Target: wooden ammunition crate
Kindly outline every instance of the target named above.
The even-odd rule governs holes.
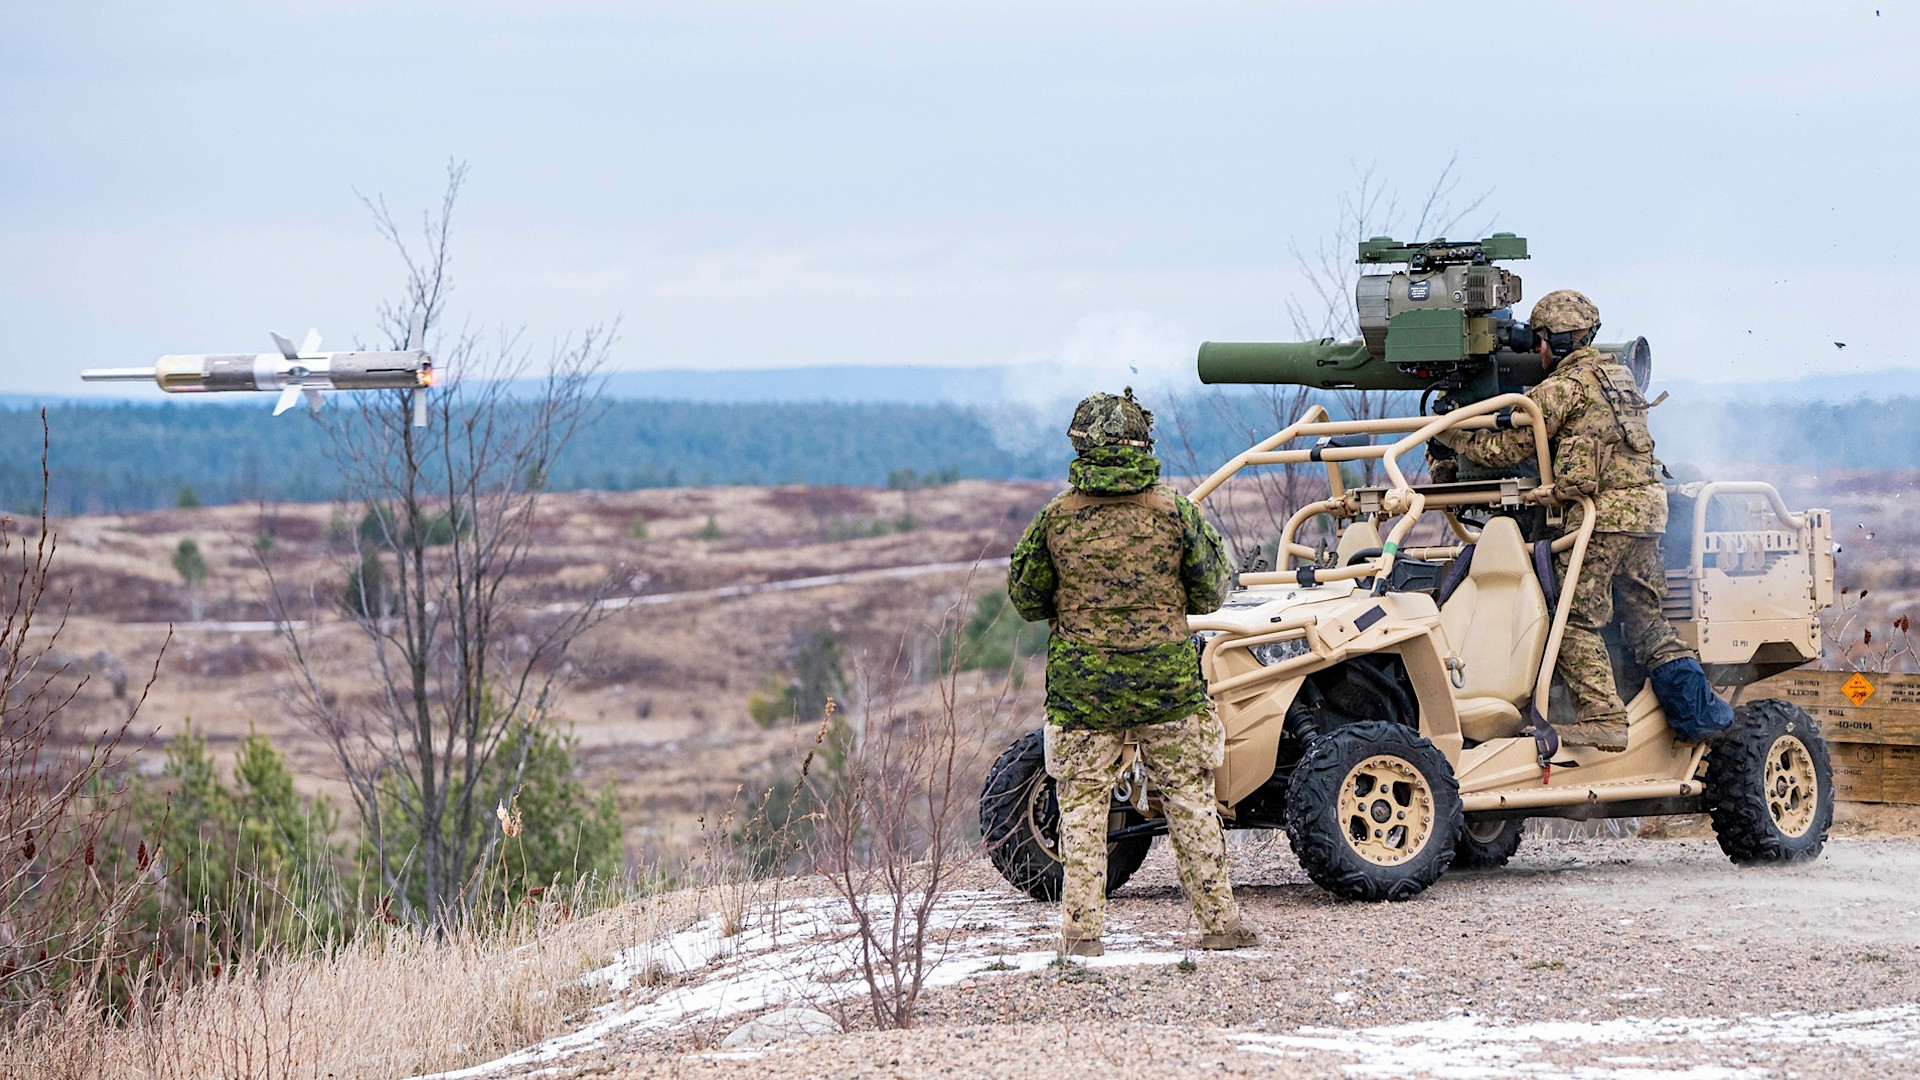
[[[1799,705],[1815,719],[1830,747],[1836,796],[1845,801],[1920,804],[1920,674],[1835,671],[1798,669],[1755,684],[1742,694],[1743,701],[1775,696]]]

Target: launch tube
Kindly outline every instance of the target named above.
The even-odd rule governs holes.
[[[1198,359],[1199,376],[1203,383],[1293,384],[1327,389],[1354,388],[1369,390],[1421,390],[1432,384],[1374,357],[1363,341],[1337,342],[1331,339],[1308,342],[1253,343],[1247,342],[1207,342],[1201,346]]]

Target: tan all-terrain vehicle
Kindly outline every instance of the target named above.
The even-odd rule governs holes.
[[[1833,796],[1826,748],[1809,716],[1785,700],[1739,700],[1746,685],[1821,655],[1820,611],[1831,602],[1833,552],[1827,511],[1791,512],[1767,483],[1701,483],[1670,487],[1666,612],[1736,711],[1735,727],[1710,745],[1680,741],[1631,656],[1614,648],[1615,674],[1630,713],[1628,750],[1615,753],[1568,747],[1548,755],[1529,731],[1529,716],[1571,719],[1553,669],[1571,603],[1571,589],[1556,589],[1551,553],[1570,552],[1569,582],[1579,573],[1593,522],[1557,538],[1563,510],[1548,488],[1525,476],[1427,486],[1410,483],[1398,461],[1443,429],[1490,429],[1504,409],[1513,425],[1535,428],[1539,476],[1553,476],[1537,407],[1524,395],[1504,394],[1440,415],[1335,422],[1317,405],[1292,425],[1237,456],[1191,493],[1199,503],[1246,467],[1324,462],[1329,497],[1300,508],[1282,530],[1275,571],[1244,573],[1221,611],[1190,619],[1202,672],[1227,730],[1227,757],[1215,777],[1222,818],[1229,828],[1283,828],[1311,880],[1343,898],[1404,899],[1425,890],[1451,866],[1498,867],[1514,854],[1529,816],[1582,819],[1708,813],[1723,851],[1740,864],[1814,858],[1827,836]],[[981,823],[993,863],[1012,884],[1043,900],[1058,897],[1057,809],[1037,730],[1014,741],[994,764],[982,794]],[[1135,765],[1114,794],[1107,887],[1125,882],[1164,827],[1155,792]],[[1387,484],[1348,489],[1340,465],[1372,458]],[[1303,526],[1323,514],[1336,524],[1330,553],[1300,543]]]

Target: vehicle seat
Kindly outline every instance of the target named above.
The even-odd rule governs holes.
[[[1525,726],[1522,710],[1532,694],[1551,620],[1527,547],[1514,520],[1498,516],[1488,521],[1482,530],[1465,577],[1439,611],[1447,642],[1464,662],[1464,685],[1453,691],[1463,737],[1476,741],[1520,735]]]
[[[1371,519],[1363,518],[1350,522],[1340,536],[1336,551],[1335,566],[1346,566],[1350,558],[1358,552],[1372,548],[1377,549],[1383,546],[1381,536],[1375,523]]]

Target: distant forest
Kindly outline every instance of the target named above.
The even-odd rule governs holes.
[[[884,404],[752,404],[611,400],[603,402],[545,477],[549,490],[608,490],[736,484],[883,485],[908,475],[928,477],[1042,478],[1065,475],[1065,437],[1051,453],[1016,453],[1003,449],[973,411],[954,407]],[[241,405],[64,403],[47,407],[52,512],[59,515],[171,507],[187,501],[208,505],[257,500],[324,501],[340,495],[340,477],[330,461],[329,409],[314,417],[302,411],[276,418],[258,401]],[[0,409],[0,503],[15,513],[37,504],[40,485],[40,423],[35,409]]]
[[[882,485],[913,477],[1052,479],[1063,477],[1070,452],[1058,424],[1042,423],[1036,449],[1007,449],[990,416],[977,407],[874,403],[758,404],[617,399],[605,401],[547,476],[551,490],[607,490],[735,484]],[[339,477],[329,460],[328,412],[272,417],[261,401],[235,405],[158,403],[63,403],[47,407],[54,514],[151,509],[179,505],[183,495],[207,505],[256,500],[324,501],[340,495]],[[1920,397],[1846,403],[1665,403],[1651,415],[1663,458],[1673,463],[1801,464],[1816,467],[1910,468],[1920,466]],[[1271,413],[1255,395],[1181,400],[1161,413],[1160,432],[1170,471],[1215,465],[1273,428]],[[35,409],[0,407],[0,504],[14,513],[38,506],[40,429]]]

